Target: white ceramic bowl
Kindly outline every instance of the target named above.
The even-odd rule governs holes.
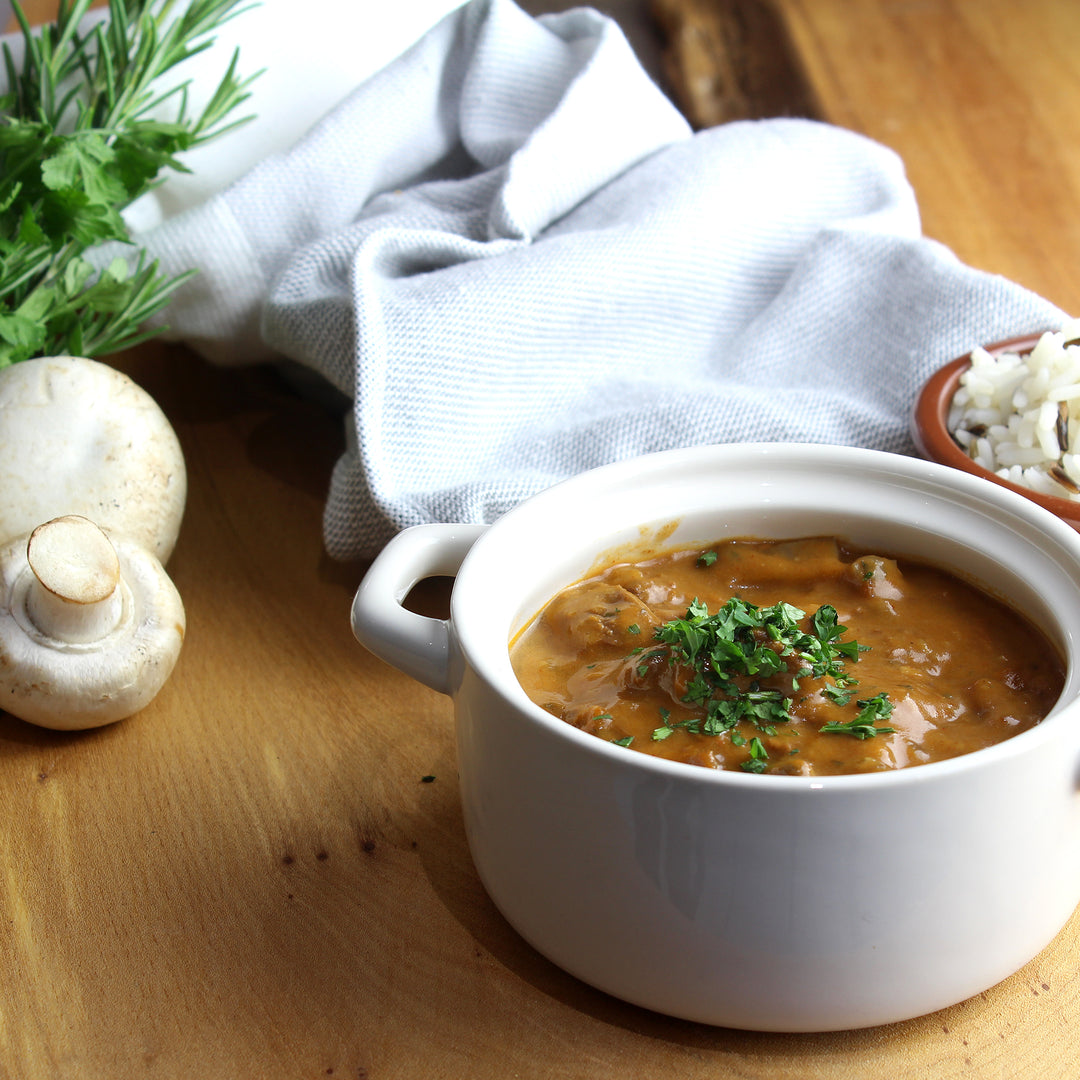
[[[545,956],[588,983],[634,1003],[686,1019],[746,1029],[808,1031],[877,1025],[931,1012],[976,994],[1017,970],[1051,941],[1080,900],[1080,535],[1045,510],[1011,491],[935,463],[855,448],[763,444],[702,447],[656,454],[590,471],[533,497],[489,527],[426,525],[400,533],[374,561],[353,602],[353,632],[375,654],[454,699],[462,801],[470,849],[483,884],[508,921]],[[839,535],[867,548],[931,561],[990,588],[1041,625],[1068,660],[1067,683],[1057,706],[1042,724],[1006,742],[953,760],[888,773],[812,778],[723,772],[665,761],[608,744],[553,717],[526,699],[507,658],[509,638],[559,589],[583,576],[604,550],[667,530],[666,547],[710,542],[725,536],[780,537]],[[437,574],[456,574],[448,621],[412,615],[401,603],[415,581]]]

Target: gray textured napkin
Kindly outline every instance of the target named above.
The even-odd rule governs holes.
[[[222,193],[138,238],[169,266],[198,265],[203,272],[167,312],[175,333],[217,360],[239,362],[281,354],[322,375],[353,402],[347,421],[348,447],[332,476],[324,520],[327,550],[339,558],[370,556],[401,527],[432,521],[490,522],[523,498],[577,471],[642,452],[701,443],[769,439],[847,443],[909,453],[908,415],[917,387],[935,366],[981,342],[1058,325],[1064,313],[1012,282],[971,269],[921,234],[916,203],[897,156],[880,145],[835,127],[795,119],[734,123],[694,134],[641,69],[616,24],[587,8],[533,20],[508,0],[473,0],[438,23],[413,48],[361,85],[288,153],[266,159]]]

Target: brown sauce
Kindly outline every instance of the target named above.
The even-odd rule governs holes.
[[[828,775],[890,770],[955,757],[1005,740],[1037,724],[1051,710],[1065,682],[1062,658],[1044,634],[1007,606],[949,573],[921,563],[852,551],[830,537],[792,541],[733,540],[714,545],[705,559],[701,550],[677,552],[639,563],[621,562],[560,592],[511,645],[511,665],[529,697],[550,713],[583,730],[633,750],[706,767],[795,775]],[[814,612],[831,606],[844,630],[832,642],[858,642],[857,655],[839,658],[833,674],[806,675],[807,660],[790,654],[768,675],[733,674],[720,689],[713,680],[705,700],[696,673],[712,678],[711,665],[697,657],[694,664],[655,636],[659,627],[684,618],[696,600],[712,615],[730,601],[766,609],[783,602],[806,614],[796,624],[808,633]],[[774,704],[738,719],[731,701],[783,701],[779,722]],[[761,629],[749,631],[751,641],[780,655],[781,647]],[[872,706],[860,724],[861,701]],[[821,730],[839,723],[849,730]]]

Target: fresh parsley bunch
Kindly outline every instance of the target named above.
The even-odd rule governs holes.
[[[40,354],[104,355],[135,344],[157,333],[143,326],[194,271],[170,278],[141,250],[134,253],[134,265],[119,257],[99,272],[85,257],[87,250],[106,241],[132,241],[121,211],[158,183],[161,170],[187,171],[175,155],[216,137],[245,121],[231,119],[234,110],[249,97],[250,79],[238,79],[236,53],[201,115],[188,116],[187,82],[160,90],[161,76],[212,45],[214,30],[239,12],[240,0],[192,0],[178,8],[174,0],[109,0],[107,18],[79,29],[93,0],[61,0],[55,21],[34,31],[16,1],[13,6],[26,44],[20,64],[5,45],[6,92],[0,98],[0,367]],[[166,101],[174,115],[169,121],[155,118]]]

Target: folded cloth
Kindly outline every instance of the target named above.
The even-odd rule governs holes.
[[[911,453],[907,419],[917,387],[935,366],[981,342],[1058,325],[1065,313],[1011,282],[967,267],[940,245],[921,237],[916,201],[897,156],[881,145],[830,125],[787,119],[734,123],[694,134],[640,67],[615,23],[588,9],[531,19],[509,0],[471,0],[357,89],[289,152],[265,159],[220,195],[137,238],[168,266],[203,268],[167,314],[177,333],[220,361],[285,356],[317,372],[348,397],[347,448],[333,471],[324,520],[325,546],[334,558],[367,557],[402,527],[432,521],[491,522],[520,500],[564,477],[605,462],[667,447],[755,439],[844,443]]]

